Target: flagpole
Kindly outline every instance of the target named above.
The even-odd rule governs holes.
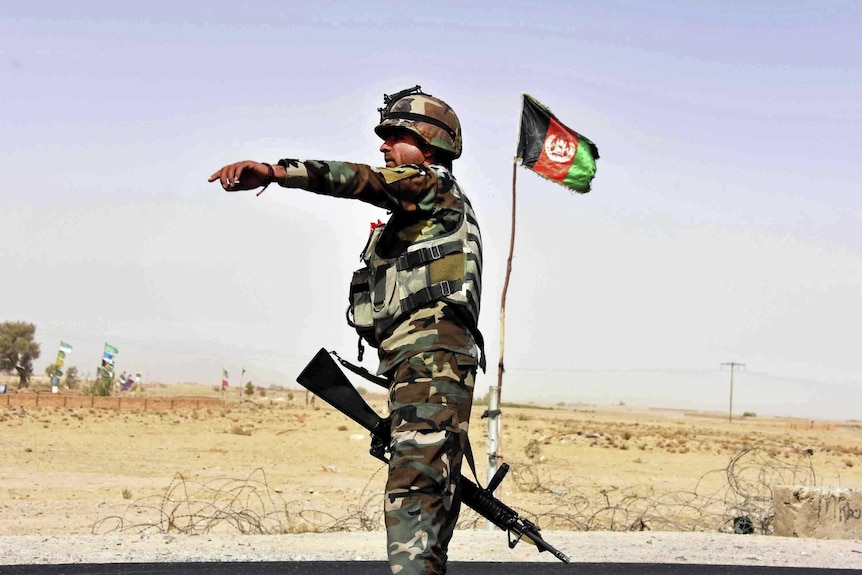
[[[504,284],[501,297],[500,320],[500,348],[498,364],[498,374],[496,387],[492,386],[489,391],[488,424],[488,470],[487,477],[490,482],[503,460],[502,454],[501,413],[500,407],[503,376],[505,370],[504,363],[505,329],[505,307],[512,266],[515,239],[516,221],[516,189],[517,157],[513,161],[511,229],[509,248]]]

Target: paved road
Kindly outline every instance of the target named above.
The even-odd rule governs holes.
[[[258,575],[389,575],[388,563],[380,562],[328,562],[294,561],[290,562],[158,563],[116,563],[94,564],[38,565],[12,565],[0,566],[0,575]],[[862,570],[801,568],[729,565],[725,566],[684,564],[570,563],[572,564],[489,562],[454,562],[449,565],[449,575],[559,575],[565,573],[569,575],[823,575],[843,575],[862,574]]]

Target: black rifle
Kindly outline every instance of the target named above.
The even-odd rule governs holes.
[[[321,348],[297,378],[297,382],[372,433],[370,454],[388,464],[386,453],[389,449],[390,432],[389,419],[380,417],[361,396],[325,349]],[[534,544],[540,552],[547,551],[563,562],[569,563],[569,557],[543,540],[538,526],[530,521],[519,517],[518,513],[494,497],[493,493],[508,471],[509,465],[504,463],[498,470],[486,488],[481,488],[461,474],[460,483],[462,502],[501,529],[508,533],[508,544],[511,549],[521,540]]]

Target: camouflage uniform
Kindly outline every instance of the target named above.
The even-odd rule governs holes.
[[[419,575],[445,573],[447,547],[460,510],[460,495],[456,489],[460,477],[462,456],[465,450],[475,376],[481,358],[475,321],[458,306],[446,301],[436,301],[386,325],[378,335],[379,372],[390,378],[389,406],[391,415],[392,455],[386,488],[385,511],[389,560],[394,575]],[[393,168],[374,168],[360,163],[282,160],[288,176],[280,184],[331,196],[357,199],[394,212],[384,233],[388,236],[383,249],[398,254],[414,243],[451,232],[461,219],[466,199],[452,175],[440,166],[401,166]]]

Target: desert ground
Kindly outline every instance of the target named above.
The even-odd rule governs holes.
[[[3,448],[0,452],[0,530],[7,535],[83,534],[149,530],[197,533],[210,530],[233,529],[267,533],[379,529],[380,492],[385,481],[384,465],[367,454],[368,432],[318,399],[310,405],[303,390],[279,390],[240,399],[235,387],[223,395],[213,387],[189,385],[150,386],[129,396],[212,398],[200,406],[133,410],[74,407],[0,405]],[[862,423],[747,416],[728,422],[725,414],[586,405],[503,405],[501,451],[512,468],[499,493],[505,502],[546,528],[580,530],[672,530],[711,531],[732,530],[732,518],[747,514],[760,532],[769,530],[768,489],[774,484],[810,484],[862,488]],[[481,419],[486,406],[475,405],[470,430],[480,482],[486,481],[487,419]],[[386,409],[383,395],[365,397],[380,414]],[[465,525],[479,520],[466,514]]]
[[[270,390],[240,399],[236,387],[223,394],[216,388],[196,385],[151,385],[128,393],[128,397],[203,398],[202,402],[177,401],[175,406],[141,409],[15,405],[14,390],[0,399],[0,485],[0,536],[79,536],[266,535],[380,531],[384,465],[368,454],[368,432],[318,399],[311,404],[301,390]],[[862,487],[862,424],[858,421],[818,421],[750,415],[727,421],[727,414],[591,405],[512,405],[503,403],[501,451],[512,469],[498,493],[502,500],[547,531],[731,533],[734,517],[749,517],[758,535],[771,534],[770,489],[778,484]],[[481,417],[487,406],[476,404],[470,430],[480,483],[486,481],[487,420]],[[460,526],[465,529],[482,529],[486,523],[472,512],[463,513]],[[383,395],[364,395],[379,414],[386,409]]]

